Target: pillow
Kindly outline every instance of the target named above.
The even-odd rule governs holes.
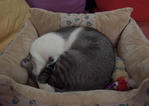
[[[134,12],[132,13],[132,17],[137,21],[146,21],[148,20],[149,22],[149,13],[148,15],[149,9],[149,0],[133,0],[135,1],[129,0],[96,0],[97,10],[98,11],[107,11],[119,8],[129,7],[133,7],[134,8]]]
[[[62,27],[71,26],[85,26],[92,27],[98,30],[106,35],[110,39],[114,46],[116,44],[120,34],[125,26],[128,24],[132,10],[131,8],[125,8],[111,11],[92,14],[74,14],[58,13],[47,11],[42,9],[32,8],[31,11],[31,20],[39,34],[40,35],[44,34],[51,31],[55,31],[60,28]]]
[[[80,13],[85,12],[85,6],[86,0],[59,0],[61,1],[57,0],[26,0],[26,2],[31,6],[29,7],[40,8],[45,9],[51,11],[60,12],[75,13]]]
[[[15,81],[19,83],[24,83],[22,84],[26,83],[28,77],[27,72],[25,69],[20,66],[20,61],[28,55],[29,49],[31,45],[31,44],[35,39],[36,37],[37,39],[37,34],[33,26],[30,21],[27,21],[22,27],[19,31],[15,36],[15,37],[9,44],[3,53],[3,54],[0,55],[0,74],[6,75],[10,77],[15,80]]]
[[[124,59],[126,68],[130,76],[131,77],[136,81],[136,85],[139,86],[141,82],[145,79],[149,77],[149,42],[140,29],[134,20],[131,20],[131,21],[125,29],[122,34],[118,45],[118,52],[121,58]]]
[[[0,14],[1,12],[0,19],[0,53],[2,53],[2,52],[8,44],[15,36],[20,27],[21,27],[30,16],[29,9],[28,5],[23,1],[25,0],[0,0]]]

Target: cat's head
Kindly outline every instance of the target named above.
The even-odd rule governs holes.
[[[36,65],[33,58],[31,54],[30,53],[27,57],[22,60],[20,64],[21,64],[21,66],[27,70],[29,74],[34,74],[35,76],[35,72],[32,71],[36,69]],[[44,67],[43,67],[41,71],[46,69],[51,70],[53,69],[56,63],[56,62],[55,58],[51,57],[49,57],[47,62]]]
[[[54,61],[55,60],[50,57],[48,60],[48,61],[45,66],[41,71],[39,75],[38,76],[38,81],[41,83],[48,83],[48,80],[53,72],[55,68],[56,62]]]

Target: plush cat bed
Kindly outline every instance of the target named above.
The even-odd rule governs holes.
[[[134,106],[148,105],[149,99],[148,101],[149,91],[149,70],[148,72],[149,67],[148,62],[149,64],[149,41],[145,37],[140,29],[134,20],[130,18],[131,10],[133,9],[129,8],[120,9],[112,11],[92,14],[72,14],[58,13],[50,12],[45,10],[33,8],[29,11],[31,11],[31,18],[24,25],[20,30],[15,38],[5,50],[0,58],[0,93],[0,105],[5,106],[9,106],[13,105],[20,106],[34,105],[41,106],[70,105],[76,105],[80,106],[84,105],[89,106],[106,106],[109,104],[112,106],[119,106],[136,105]],[[75,25],[88,26],[95,28],[100,31],[107,35],[110,40],[117,49],[119,56],[124,60],[127,71],[132,78],[137,82],[137,88],[129,91],[123,92],[111,90],[105,90],[83,91],[78,92],[56,93],[52,93],[28,86],[24,84],[27,80],[26,74],[24,70],[20,65],[20,61],[27,56],[31,43],[36,39],[38,34],[41,35],[46,33],[50,31],[55,31],[62,27]]]

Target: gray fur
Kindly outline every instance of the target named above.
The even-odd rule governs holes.
[[[52,86],[57,90],[55,91],[75,91],[88,90],[101,89],[105,88],[110,81],[111,81],[112,73],[114,69],[115,63],[115,57],[113,47],[110,41],[103,34],[99,32],[94,29],[86,27],[83,27],[83,31],[80,32],[78,37],[73,43],[70,49],[64,52],[58,59],[55,64],[51,64],[50,65],[51,61],[48,61],[46,66],[43,69],[40,74],[37,80],[41,83],[47,83]],[[65,40],[67,40],[72,31],[79,27],[66,27],[68,28],[63,28],[56,32],[57,33],[61,35]]]

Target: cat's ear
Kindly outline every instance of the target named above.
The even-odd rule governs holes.
[[[34,70],[33,69],[33,66],[31,56],[30,54],[20,62],[21,67],[22,67],[30,71]]]

